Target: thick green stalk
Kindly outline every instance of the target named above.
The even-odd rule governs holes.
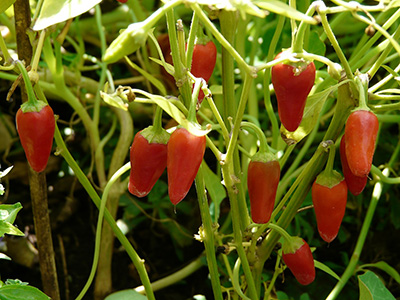
[[[214,295],[214,299],[219,300],[223,299],[222,295],[221,284],[219,279],[219,275],[218,266],[216,258],[215,243],[214,232],[212,224],[206,192],[204,178],[204,173],[203,168],[201,165],[195,180],[197,195],[198,200],[201,214],[202,222],[202,228],[200,229],[201,235],[205,248],[207,261],[211,280],[212,287]]]
[[[242,243],[243,238],[239,220],[241,213],[239,207],[238,201],[238,197],[235,185],[238,183],[235,180],[233,166],[232,164],[223,164],[222,167],[222,171],[224,182],[228,192],[228,195],[231,206],[231,214],[233,230],[234,240],[237,252],[241,262],[248,286],[250,297],[253,299],[258,299],[257,291],[250,266]]]
[[[178,44],[178,39],[176,29],[176,25],[175,18],[173,10],[168,10],[166,13],[168,29],[169,39],[170,41],[172,58],[175,71],[174,77],[177,85],[180,90],[183,102],[188,109],[191,101],[191,88],[189,84],[185,79],[185,75],[186,71],[182,63],[181,58],[180,50]]]
[[[221,74],[222,78],[223,98],[223,109],[224,107],[223,116],[224,120],[227,125],[228,129],[231,129],[229,125],[228,117],[234,117],[236,114],[236,102],[234,86],[234,60],[232,56],[227,48],[222,47],[221,53],[222,55],[222,70]],[[237,23],[237,17],[236,12],[221,11],[219,17],[221,25],[221,32],[224,37],[229,44],[233,46],[236,31]]]

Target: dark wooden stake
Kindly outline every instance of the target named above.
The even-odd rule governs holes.
[[[39,259],[42,282],[44,292],[53,300],[60,300],[60,296],[57,275],[51,232],[50,220],[48,212],[47,189],[46,177],[44,172],[40,173],[35,172],[30,168],[29,176],[33,215],[39,255]],[[26,66],[30,64],[32,57],[32,47],[27,32],[31,23],[31,16],[29,0],[17,0],[14,4],[15,25],[17,38],[17,50],[19,59],[25,61]],[[24,84],[21,81],[21,96],[23,102],[27,101],[27,96]]]

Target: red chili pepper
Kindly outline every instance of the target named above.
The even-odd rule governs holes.
[[[315,278],[315,269],[313,257],[312,253],[309,246],[302,238],[298,237],[293,237],[294,241],[289,245],[286,241],[283,245],[282,259],[300,284],[307,285],[313,282]]]
[[[202,78],[208,83],[209,79],[210,79],[214,69],[216,63],[217,51],[215,44],[211,41],[204,44],[200,43],[194,45],[192,60],[191,72],[195,77]],[[204,96],[204,92],[200,89],[198,97],[199,103],[203,102]]]
[[[314,83],[316,70],[313,62],[303,62],[299,63],[292,63],[288,64],[280,63],[272,67],[271,74],[271,79],[276,95],[278,106],[278,112],[280,120],[284,126],[289,131],[295,131],[300,124],[302,119],[307,97]],[[282,57],[283,51],[274,58],[277,59]]]
[[[345,211],[347,200],[347,194],[348,188],[345,180],[339,173],[335,172],[336,176],[329,178],[322,178],[318,176],[312,187],[312,199],[317,222],[318,230],[320,235],[323,240],[329,243],[335,239],[338,233]]]
[[[369,177],[365,176],[360,177],[353,174],[350,169],[348,163],[345,151],[345,135],[343,135],[341,139],[340,148],[340,154],[342,170],[344,177],[348,187],[348,189],[352,194],[356,196],[360,194],[364,189],[366,185],[368,178]]]
[[[206,136],[197,136],[190,133],[187,129],[181,127],[178,128],[172,133],[167,146],[167,164],[168,184],[169,196],[172,203],[176,205],[186,196],[196,176],[205,152],[206,142]]]
[[[129,0],[116,0],[121,3],[125,3]]]
[[[251,214],[253,222],[258,223],[265,223],[269,222],[272,212],[274,208],[276,192],[280,177],[280,166],[278,161],[266,153],[264,154],[258,154],[254,155],[249,164],[248,169],[247,181],[249,197],[250,198]]]
[[[345,150],[348,163],[350,169],[353,174],[360,177],[364,177],[368,175],[370,171],[374,154],[376,139],[379,127],[379,122],[376,116],[372,111],[362,110],[353,111],[348,118],[345,127]]]
[[[51,107],[42,101],[38,101],[38,107],[29,106],[27,102],[21,106],[17,112],[16,117],[16,125],[22,146],[29,164],[35,172],[41,172],[45,169],[51,152],[55,127],[55,120],[53,111]]]
[[[130,150],[130,161],[131,165],[130,178],[128,186],[129,192],[138,197],[145,197],[151,190],[164,171],[167,165],[167,143],[169,135],[164,130],[162,134],[154,135],[152,129],[152,125],[136,134]]]

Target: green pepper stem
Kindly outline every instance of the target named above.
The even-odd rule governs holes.
[[[285,230],[281,227],[276,224],[272,223],[270,223],[269,222],[268,227],[278,232],[284,239],[287,243],[291,243],[292,238],[293,237],[288,234],[286,230]]]
[[[328,151],[328,159],[326,165],[326,166],[323,172],[326,174],[330,174],[333,172],[333,168],[335,155],[335,145],[332,140],[328,140],[321,143],[324,148]]]
[[[246,127],[254,131],[258,138],[260,142],[260,146],[259,151],[263,153],[269,153],[271,152],[268,145],[267,140],[263,132],[259,127],[254,124],[250,122],[242,122],[241,125],[241,127]]]
[[[155,131],[156,132],[161,131],[163,129],[162,124],[162,113],[163,111],[161,107],[157,105],[156,104],[156,109],[153,122],[153,127]]]
[[[368,85],[369,81],[368,74],[359,74],[355,79],[359,92],[359,105],[357,109],[367,110],[368,111],[370,110],[367,103],[368,99]]]
[[[16,63],[20,70],[24,81],[27,93],[28,98],[28,102],[34,106],[36,106],[38,105],[38,101],[35,95],[31,82],[29,78],[28,72],[27,72],[25,67],[21,61],[20,60],[16,60]]]

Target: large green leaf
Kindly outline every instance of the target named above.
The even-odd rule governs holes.
[[[371,271],[367,271],[365,274],[358,276],[359,284],[360,296],[359,300],[395,300],[395,298],[385,286],[378,276]]]
[[[63,22],[67,20],[78,16],[86,12],[92,8],[96,5],[102,1],[100,0],[44,0],[43,5],[40,11],[38,18],[33,27],[33,30],[38,31],[59,23]]]
[[[145,296],[140,294],[132,289],[128,290],[124,290],[116,292],[106,297],[105,300],[145,300],[148,298]]]
[[[38,289],[34,287],[30,286],[22,285],[5,285],[0,288],[0,299],[3,300],[49,300],[50,298]]]
[[[2,13],[6,11],[11,5],[13,5],[16,0],[1,0],[0,3],[0,13]]]

